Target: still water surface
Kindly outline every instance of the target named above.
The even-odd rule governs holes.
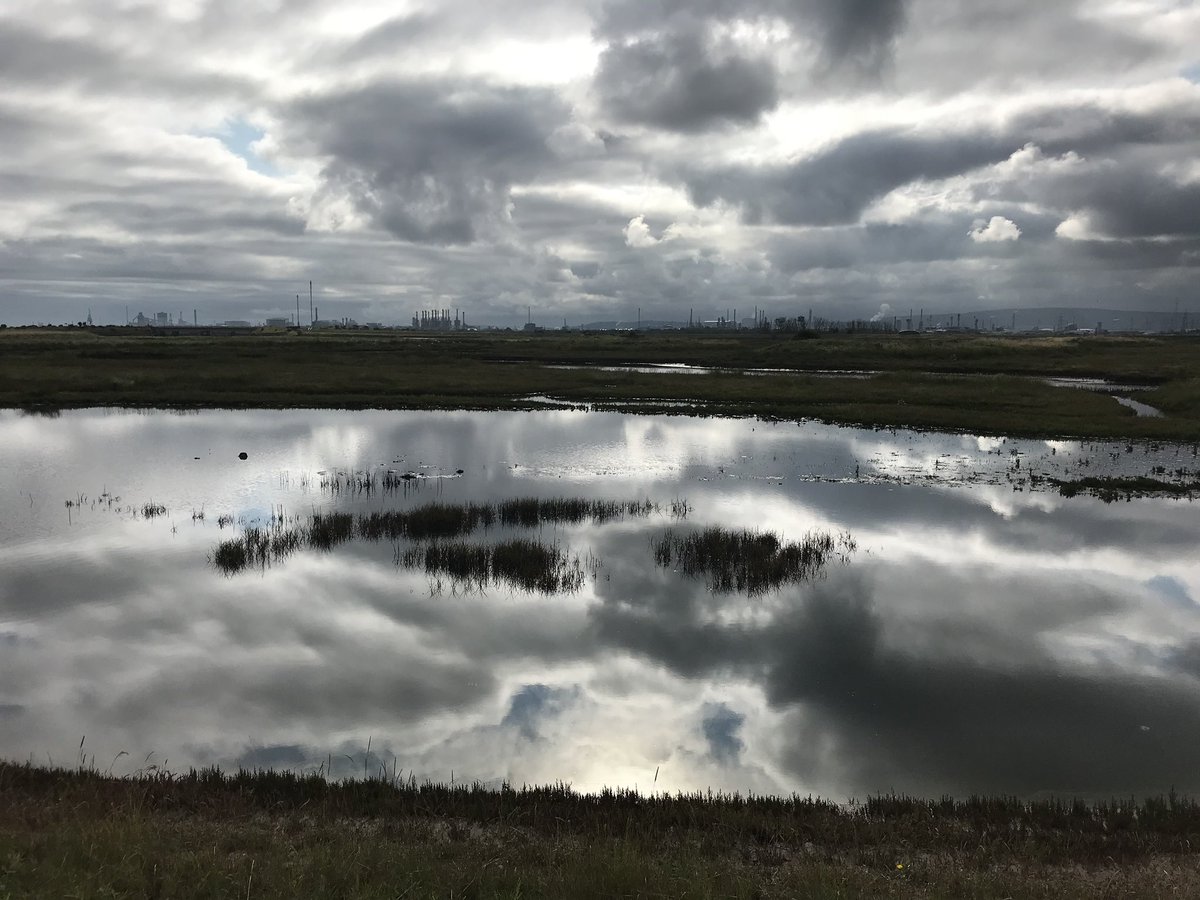
[[[0,757],[75,763],[80,739],[98,767],[125,773],[145,765],[317,767],[348,774],[382,766],[429,779],[571,783],[581,789],[620,785],[649,790],[706,788],[846,797],[878,792],[1105,795],[1200,789],[1200,508],[1187,500],[1066,498],[1028,483],[1029,472],[1063,477],[1193,470],[1193,447],[1022,441],[762,422],[561,411],[526,413],[282,411],[166,413],[79,411],[48,419],[5,410],[0,421]],[[351,543],[227,577],[210,564],[217,543],[271,517],[415,508],[428,503],[496,502],[517,497],[652,499],[663,511],[602,523],[544,525],[534,536],[586,559],[588,577],[577,591],[548,596],[490,585],[481,590],[400,567],[391,543]],[[664,531],[709,527],[770,529],[789,541],[813,531],[850,532],[858,550],[814,579],[757,596],[712,593],[704,582],[656,565],[651,545]],[[394,490],[356,491],[347,485],[389,472],[420,475]],[[690,506],[682,523],[667,512],[679,500]]]

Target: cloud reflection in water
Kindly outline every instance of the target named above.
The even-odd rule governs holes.
[[[1006,460],[970,438],[761,423],[565,412],[532,414],[275,412],[146,415],[83,411],[43,421],[0,412],[0,480],[9,498],[0,534],[0,754],[69,761],[83,734],[99,759],[128,749],[133,767],[150,752],[176,766],[195,764],[317,766],[344,752],[346,772],[361,771],[368,737],[374,760],[425,776],[641,786],[818,792],[835,798],[872,791],[1111,794],[1197,788],[1200,615],[1200,570],[1193,559],[1200,519],[1188,502],[1144,500],[1118,505],[1018,491],[1004,479]],[[284,565],[229,581],[205,566],[221,513],[354,511],[532,495],[689,501],[689,527],[769,528],[792,540],[813,529],[852,532],[860,548],[852,567],[754,598],[721,594],[655,565],[650,542],[667,520],[543,525],[541,536],[603,562],[577,594],[549,597],[502,590],[436,595],[423,574],[396,569],[391,546],[353,543],[335,553],[299,553]],[[313,487],[319,469],[376,467],[400,459],[465,475],[386,498],[329,498]],[[82,506],[67,524],[63,498],[107,489],[135,504],[153,499],[169,511],[151,521]],[[970,457],[986,484],[955,477],[909,485],[917,459],[940,459]],[[1064,466],[1100,448],[1010,441],[1030,458]],[[1122,465],[1157,463],[1146,450]]]

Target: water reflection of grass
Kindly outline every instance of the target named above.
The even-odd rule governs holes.
[[[583,567],[577,557],[570,557],[556,546],[530,540],[516,540],[493,544],[474,544],[455,539],[497,525],[534,529],[544,524],[593,522],[597,524],[627,517],[645,517],[664,510],[651,501],[621,501],[572,498],[517,498],[493,504],[429,504],[410,510],[378,511],[359,515],[343,512],[316,513],[305,523],[273,519],[269,525],[246,527],[238,536],[219,542],[210,559],[215,567],[229,576],[251,568],[263,568],[305,549],[328,551],[353,540],[407,542],[417,545],[396,552],[396,564],[452,578],[465,584],[484,585],[495,579],[523,589],[553,592],[577,589],[583,582]],[[682,519],[689,509],[685,501],[675,501],[668,514]]]
[[[856,541],[847,533],[811,532],[798,542],[783,542],[775,533],[746,530],[736,531],[712,527],[696,532],[679,534],[669,531],[653,542],[654,559],[662,567],[676,569],[689,577],[704,577],[712,591],[719,592],[739,592],[758,595],[788,583],[811,580],[821,574],[831,561],[846,563],[856,548]]]
[[[0,762],[0,890],[14,897],[121,896],[206,897],[586,897],[635,896],[979,898],[1200,897],[1196,847],[1200,845],[1200,804],[1176,797],[1094,804],[990,798],[930,801],[884,796],[845,806],[807,797],[743,796],[709,792],[649,796],[624,789],[584,795],[564,785],[524,788],[429,784],[379,771],[373,779],[331,781],[319,775],[267,772],[224,774],[209,769],[176,776],[159,771],[119,779],[90,770],[68,770]]]
[[[396,555],[398,562],[407,568],[420,569],[430,575],[447,575],[458,584],[484,588],[494,581],[506,584],[521,590],[550,594],[576,591],[583,585],[585,574],[581,561],[558,546],[529,539],[515,539],[495,544],[480,544],[463,541],[439,542],[413,546]]]
[[[228,575],[277,563],[302,550],[328,551],[354,540],[395,542],[395,565],[453,579],[457,586],[482,588],[495,581],[524,590],[551,593],[576,590],[584,584],[585,568],[578,556],[570,555],[557,545],[529,539],[515,539],[497,543],[473,542],[460,539],[491,526],[532,529],[548,523],[599,523],[663,512],[677,520],[685,518],[692,509],[685,500],[675,500],[666,511],[651,501],[620,501],[571,498],[519,498],[491,504],[430,504],[407,511],[395,510],[366,513],[330,512],[313,514],[305,524],[274,517],[269,524],[248,526],[240,534],[219,543],[210,558],[216,568]],[[704,577],[711,591],[759,595],[778,587],[819,577],[831,562],[847,563],[857,544],[848,533],[811,532],[798,542],[783,542],[775,533],[714,527],[682,534],[669,530],[652,541],[653,558],[663,568],[673,568],[690,577]]]
[[[1065,497],[1073,497],[1081,494],[1095,496],[1107,503],[1139,497],[1192,497],[1200,493],[1200,481],[1188,481],[1170,482],[1146,476],[1128,477],[1088,477],[1072,480],[1047,479]]]

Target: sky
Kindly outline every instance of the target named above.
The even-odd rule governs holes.
[[[124,321],[125,309],[215,321],[289,315],[300,293],[305,321],[310,279],[321,317],[402,323],[420,309],[450,308],[481,325],[648,319],[813,313],[835,319],[899,316],[912,307],[948,311],[1057,306],[1200,312],[1200,3],[1193,0],[690,0],[561,0],[555,3],[436,0],[4,0],[0,19],[0,322]]]

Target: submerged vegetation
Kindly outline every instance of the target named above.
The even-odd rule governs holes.
[[[885,795],[845,806],[807,797],[744,796],[709,792],[651,796],[624,790],[582,794],[565,785],[519,788],[429,784],[379,771],[375,778],[341,781],[284,772],[152,772],[119,779],[95,772],[0,763],[0,896],[43,898],[74,896],[253,897],[632,897],[977,898],[1192,897],[1200,895],[1200,804],[1176,796],[1095,804],[991,798],[924,800]]]
[[[696,532],[680,534],[669,531],[652,542],[656,562],[662,567],[675,569],[690,577],[704,577],[711,591],[722,593],[737,592],[756,596],[786,584],[811,580],[819,576],[832,560],[846,564],[858,545],[848,533],[809,532],[800,542],[783,542],[775,533],[746,530],[736,531],[713,527]]]

